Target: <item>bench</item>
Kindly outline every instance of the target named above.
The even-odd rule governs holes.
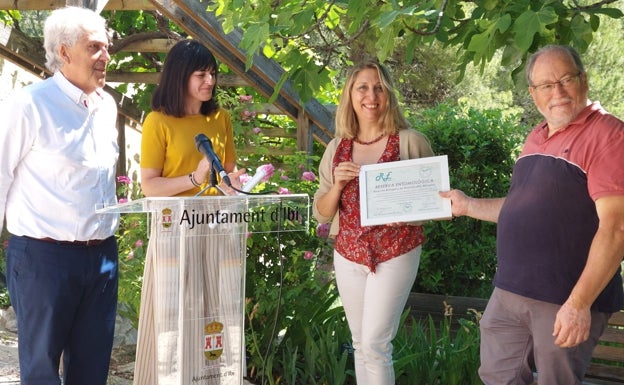
[[[624,384],[624,311],[620,311],[611,317],[607,328],[601,337],[594,351],[592,362],[587,370],[585,385],[609,385]],[[487,304],[487,299],[468,297],[451,296],[417,293],[410,293],[406,306],[412,316],[416,319],[425,319],[430,316],[437,324],[451,314],[451,325],[458,325],[457,321],[462,318],[474,319],[474,311],[482,313]]]
[[[593,353],[593,361],[586,374],[586,378],[592,383],[601,384],[624,384],[624,311],[620,311],[612,316],[609,321],[609,325],[601,337]]]

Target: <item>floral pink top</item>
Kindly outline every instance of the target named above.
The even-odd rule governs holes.
[[[354,262],[368,266],[372,273],[376,271],[376,266],[380,263],[402,255],[424,243],[425,238],[422,226],[407,225],[394,227],[379,225],[361,227],[360,220],[359,178],[355,178],[346,185],[342,192],[339,204],[340,219],[340,227],[335,244],[335,248],[343,257]],[[378,163],[400,161],[399,146],[399,134],[390,135],[385,149]],[[342,139],[337,148],[333,161],[332,173],[340,162],[352,161],[352,155],[353,141],[348,139]]]

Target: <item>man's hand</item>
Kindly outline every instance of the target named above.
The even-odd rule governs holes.
[[[556,337],[555,344],[563,348],[570,348],[576,346],[585,341],[589,338],[591,321],[591,313],[589,307],[576,305],[572,300],[568,299],[562,306],[558,312],[555,319],[553,336]]]
[[[439,192],[439,195],[444,198],[449,198],[451,201],[452,215],[456,217],[467,215],[468,211],[468,206],[471,199],[463,192],[460,190],[454,189],[449,191],[443,191]]]

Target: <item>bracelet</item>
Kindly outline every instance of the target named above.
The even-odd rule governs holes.
[[[193,172],[188,175],[191,182],[195,187],[200,187],[201,185],[196,182],[194,176],[194,172]]]

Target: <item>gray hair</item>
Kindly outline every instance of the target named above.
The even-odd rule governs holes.
[[[98,14],[88,8],[74,7],[70,6],[55,10],[47,18],[44,25],[44,45],[46,60],[46,67],[53,73],[59,70],[63,65],[63,61],[59,53],[59,49],[62,44],[68,47],[73,46],[85,33],[95,31],[106,30],[106,20]]]
[[[563,45],[546,45],[533,54],[530,58],[527,64],[526,69],[526,78],[529,86],[533,86],[532,78],[532,74],[535,63],[538,57],[545,53],[556,52],[561,52],[567,54],[571,58],[579,72],[585,73],[585,69],[580,56],[578,52],[573,48],[569,46]]]

